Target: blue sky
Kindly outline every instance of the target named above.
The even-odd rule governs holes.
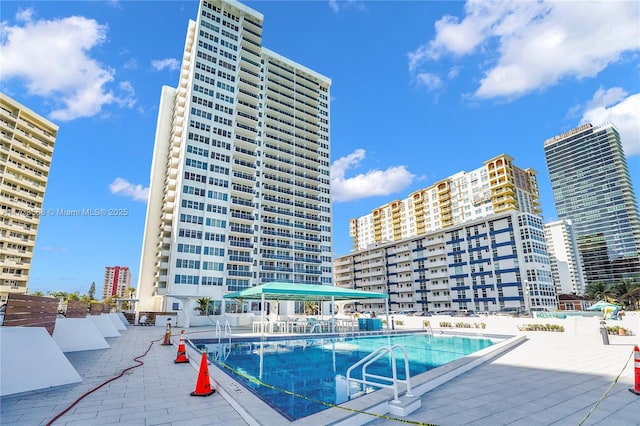
[[[350,1],[279,1],[243,2],[264,15],[263,46],[333,79],[331,97],[332,188],[334,200],[334,256],[349,253],[348,219],[367,214],[374,208],[461,171],[477,169],[486,160],[503,152],[513,156],[516,166],[537,169],[545,221],[553,220],[556,214],[544,159],[543,141],[589,120],[595,124],[612,122],[620,129],[636,194],[640,185],[640,3],[630,1],[576,2]],[[60,126],[44,203],[45,210],[72,209],[104,209],[121,215],[68,217],[52,214],[41,219],[28,290],[87,292],[92,281],[101,286],[105,266],[130,266],[136,286],[146,206],[146,197],[161,85],[176,86],[188,21],[197,17],[196,1],[39,1],[4,1],[2,7],[0,41],[0,90]]]

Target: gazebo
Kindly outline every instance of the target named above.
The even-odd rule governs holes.
[[[261,300],[261,322],[264,322],[265,308],[265,301],[269,300],[282,301],[331,301],[333,303],[338,300],[373,299],[385,299],[385,312],[387,319],[387,327],[389,327],[388,314],[389,316],[388,299],[388,294],[365,291],[325,285],[275,282],[271,282],[262,285],[235,292],[230,293],[223,296],[224,299],[257,300]],[[332,308],[332,320],[335,314]]]

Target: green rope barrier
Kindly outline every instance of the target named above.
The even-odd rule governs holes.
[[[390,420],[402,423],[424,426],[437,426],[435,424],[402,419],[386,415],[382,415],[354,409],[315,399],[266,383],[254,377],[237,370],[221,361],[217,361],[216,363],[229,370],[235,374],[246,379],[251,382],[258,385],[292,396],[329,407],[333,408],[337,408],[357,414],[363,414],[387,420]]]

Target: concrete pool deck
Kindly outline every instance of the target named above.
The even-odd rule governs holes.
[[[624,323],[634,330],[634,336],[610,336],[610,345],[603,345],[598,331],[593,329],[595,323],[588,322],[586,327],[570,325],[564,333],[540,332],[526,332],[527,340],[501,355],[425,393],[420,397],[422,407],[402,419],[406,423],[421,422],[442,425],[573,425],[640,426],[640,397],[627,391],[634,386],[632,348],[639,344],[638,329],[640,318],[625,318]],[[121,337],[109,339],[110,349],[66,353],[67,358],[83,378],[81,383],[6,396],[0,399],[0,425],[45,425],[84,394],[118,375],[124,369],[138,364],[133,359],[150,351],[140,358],[143,364],[88,395],[55,421],[53,425],[203,425],[288,424],[282,418],[265,411],[258,419],[244,418],[238,413],[242,408],[222,397],[219,391],[206,398],[189,396],[195,388],[198,372],[188,364],[175,364],[176,346],[160,346],[165,329],[156,327],[128,327]],[[515,333],[522,319],[486,318],[488,333]],[[188,337],[199,338],[214,337],[213,327],[193,327],[186,330]],[[370,425],[400,424],[393,419],[365,416]],[[217,376],[211,365],[210,372],[215,381],[226,380]],[[543,319],[529,319],[529,323],[554,322]],[[437,326],[438,317],[426,318]],[[313,424],[301,419],[294,424]],[[172,341],[177,344],[176,328]],[[38,374],[38,366],[33,366],[34,374]],[[236,393],[247,392],[235,388]]]

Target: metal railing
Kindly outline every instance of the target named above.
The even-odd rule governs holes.
[[[368,385],[383,388],[392,389],[394,394],[394,402],[399,402],[398,391],[398,384],[402,383],[406,384],[406,396],[413,397],[411,389],[410,375],[407,352],[403,345],[395,345],[379,348],[356,363],[349,368],[346,373],[347,395],[351,399],[351,382],[360,383],[364,386]],[[372,364],[389,353],[391,365],[392,376],[390,377],[367,373],[367,368]],[[405,373],[405,379],[398,379],[397,374],[395,349],[400,349],[403,353]],[[351,377],[352,371],[362,365],[362,378],[360,379]],[[388,384],[370,380],[375,379],[390,382]]]
[[[230,326],[228,321],[225,321],[224,328],[224,332],[223,334],[222,328],[219,321],[217,319],[215,322],[215,335],[218,340],[218,344],[220,344],[223,336],[227,341],[228,339],[228,343],[231,343],[231,331]]]
[[[214,359],[218,360],[222,358],[226,360],[231,352],[231,329],[228,321],[225,321],[224,330],[221,326],[219,321],[217,319],[215,322],[215,335],[218,339],[218,343],[215,347],[215,352],[213,353]],[[223,338],[228,341],[225,343],[221,343]]]

